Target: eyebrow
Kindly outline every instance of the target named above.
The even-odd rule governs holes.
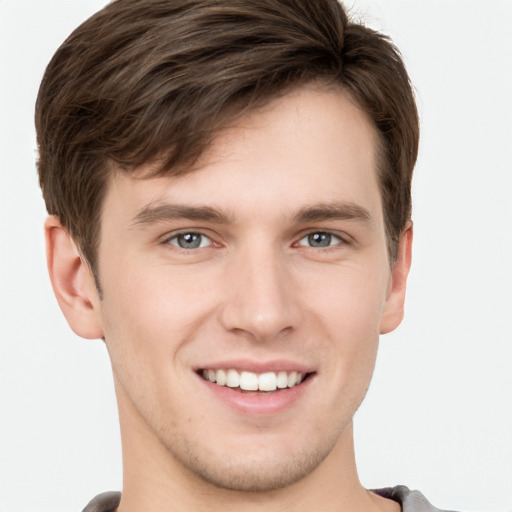
[[[329,220],[351,220],[362,221],[369,224],[373,224],[373,219],[369,211],[359,204],[351,202],[344,202],[342,203],[331,203],[314,205],[302,209],[294,215],[294,221],[298,223],[317,222]]]
[[[150,203],[139,210],[130,223],[130,227],[144,227],[159,222],[180,219],[208,222],[219,224],[234,224],[234,216],[224,213],[217,209],[206,206],[196,206],[168,203],[160,203],[154,204]],[[298,224],[302,223],[319,222],[329,220],[356,220],[371,224],[373,220],[369,211],[357,203],[349,202],[341,203],[322,203],[309,206],[299,210],[292,218],[293,222]]]
[[[184,219],[209,222],[220,224],[229,224],[233,222],[233,217],[213,208],[206,206],[194,206],[166,203],[161,204],[149,204],[142,208],[135,216],[130,224],[132,227],[147,226],[162,221],[178,219]]]

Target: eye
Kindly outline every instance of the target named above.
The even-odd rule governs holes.
[[[171,237],[166,242],[182,249],[196,249],[206,247],[212,244],[212,240],[203,234],[195,232],[183,232],[185,233],[180,233]]]
[[[328,232],[314,232],[308,234],[299,241],[297,245],[303,246],[307,246],[317,248],[322,248],[331,247],[337,245],[343,241],[340,237]]]

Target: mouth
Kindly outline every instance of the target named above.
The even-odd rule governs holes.
[[[293,388],[298,386],[312,375],[312,373],[304,373],[296,371],[283,371],[258,373],[247,371],[238,371],[234,369],[200,369],[197,372],[200,377],[209,382],[243,393],[261,395],[276,393],[284,389]]]

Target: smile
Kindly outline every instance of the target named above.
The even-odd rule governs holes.
[[[242,391],[265,392],[271,392],[280,389],[291,388],[300,384],[308,375],[300,372],[294,371],[265,372],[260,374],[248,371],[243,371],[239,372],[233,369],[221,369],[217,370],[209,369],[204,369],[198,372],[204,379],[223,387],[237,388]]]

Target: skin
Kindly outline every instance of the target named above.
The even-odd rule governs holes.
[[[381,201],[376,174],[375,132],[364,115],[342,91],[306,87],[291,93],[246,117],[220,134],[192,172],[182,176],[141,179],[150,167],[140,169],[135,177],[113,173],[103,207],[98,263],[103,296],[100,300],[88,267],[58,220],[50,216],[46,224],[49,270],[58,300],[74,332],[86,338],[104,338],[111,358],[118,403],[123,444],[124,486],[119,512],[140,510],[279,511],[399,510],[399,505],[366,491],[359,482],[354,461],[352,419],[366,392],[373,372],[380,334],[394,330],[402,319],[406,280],[410,264],[412,232],[409,224],[402,234],[397,263],[389,264]],[[306,367],[312,375],[302,384],[304,391],[287,406],[269,414],[243,412],[218,398],[195,371],[233,360],[263,364],[277,360]],[[177,205],[217,211],[217,218],[192,219],[176,216]],[[201,233],[201,248],[180,249],[178,234]],[[331,233],[328,247],[311,246],[311,233]],[[325,216],[326,206],[337,215]]]

